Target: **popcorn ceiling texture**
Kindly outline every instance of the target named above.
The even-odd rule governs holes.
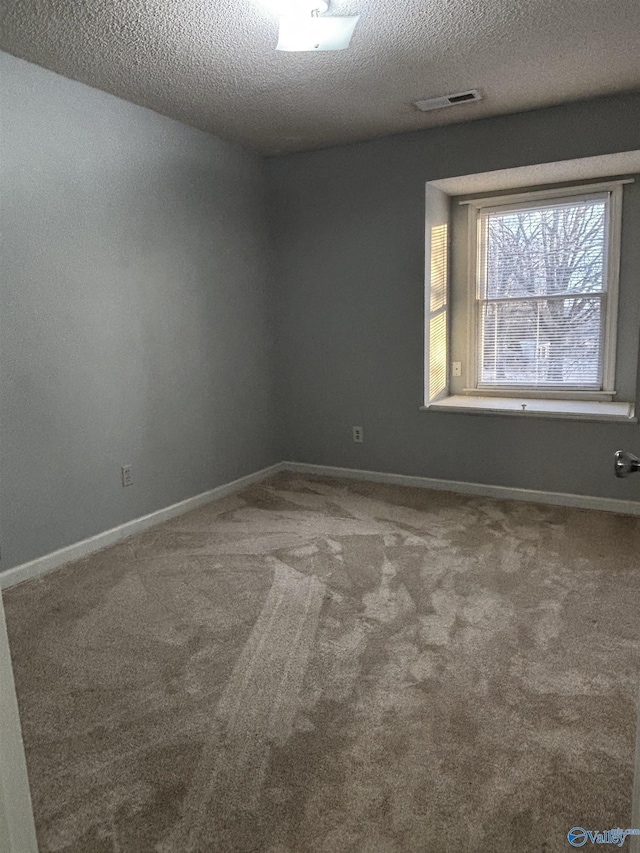
[[[275,51],[278,20],[257,0],[0,0],[0,47],[10,53],[265,154],[311,149],[640,88],[640,3],[636,0],[498,0],[488,3],[481,0],[334,0],[330,14],[361,14],[350,49],[341,52],[287,54]],[[477,87],[487,96],[485,101],[424,115],[410,105],[414,100],[458,91]]]

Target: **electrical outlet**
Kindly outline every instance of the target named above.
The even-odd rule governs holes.
[[[131,486],[133,484],[132,465],[126,465],[121,467],[122,483],[123,487]]]
[[[453,377],[460,377],[461,375],[462,365],[461,367],[461,362],[455,360],[452,364],[452,373]]]
[[[353,426],[352,428],[353,438],[354,443],[363,443],[363,428],[360,426]]]

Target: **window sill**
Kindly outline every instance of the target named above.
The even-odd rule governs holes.
[[[507,399],[523,398],[522,402],[526,403],[531,400],[537,399],[544,400],[554,400],[564,402],[576,400],[581,401],[587,401],[612,402],[616,391],[566,390],[561,391],[552,389],[546,391],[533,391],[514,388],[504,387],[499,390],[491,387],[481,387],[479,388],[465,388],[463,394],[476,397],[496,397]]]
[[[469,414],[498,414],[519,417],[530,417],[615,422],[637,423],[634,404],[625,402],[612,402],[519,398],[468,396],[455,395],[441,399],[427,406],[420,407],[424,411],[449,412],[461,412]]]

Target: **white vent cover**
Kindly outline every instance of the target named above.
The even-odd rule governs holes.
[[[421,111],[429,111],[457,105],[458,104],[482,100],[481,96],[477,90],[470,90],[463,92],[444,96],[421,100],[414,102],[415,107]]]

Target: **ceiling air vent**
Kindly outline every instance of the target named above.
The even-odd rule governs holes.
[[[415,107],[422,111],[429,111],[452,106],[463,103],[481,100],[481,96],[477,90],[469,90],[465,92],[422,100],[414,102]]]

